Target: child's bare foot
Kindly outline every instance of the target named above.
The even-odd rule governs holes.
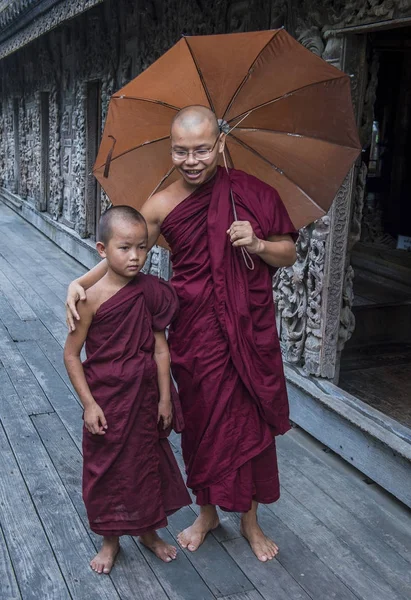
[[[176,559],[177,555],[177,549],[160,538],[156,532],[152,531],[145,534],[139,537],[140,542],[154,553],[157,557],[165,562],[170,562]]]
[[[178,541],[181,546],[193,552],[196,551],[203,542],[208,532],[218,527],[219,521],[215,506],[209,505],[205,506],[202,506],[200,510],[200,514],[191,526],[182,531],[178,536]]]
[[[117,555],[120,549],[119,538],[115,536],[108,537],[104,537],[102,547],[99,553],[94,557],[90,563],[91,568],[96,572],[100,574],[109,574],[112,568],[115,561]]]

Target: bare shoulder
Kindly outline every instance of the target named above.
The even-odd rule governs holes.
[[[141,209],[142,213],[148,222],[154,223],[160,225],[171,211],[183,198],[183,192],[179,181],[170,184],[167,188],[158,192],[146,201]]]
[[[84,308],[92,317],[98,309],[101,304],[105,301],[107,294],[107,287],[104,281],[105,277],[97,282],[87,290],[87,297],[84,303]]]

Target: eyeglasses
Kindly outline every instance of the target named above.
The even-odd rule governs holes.
[[[214,150],[217,143],[220,138],[220,134],[219,134],[213,145],[211,149],[200,149],[192,151],[183,150],[175,149],[171,148],[171,154],[172,158],[176,161],[186,161],[191,153],[195,160],[200,161],[209,159]]]

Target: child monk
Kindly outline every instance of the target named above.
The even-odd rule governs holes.
[[[147,227],[143,216],[130,206],[111,207],[100,219],[97,247],[100,256],[107,259],[108,269],[106,275],[88,291],[87,300],[80,304],[81,321],[75,331],[68,336],[64,352],[65,365],[74,387],[84,407],[83,450],[83,497],[92,531],[104,537],[102,547],[90,564],[93,571],[109,574],[119,550],[119,537],[123,535],[139,536],[141,542],[165,562],[176,559],[176,548],[164,542],[155,531],[167,524],[167,516],[191,502],[167,439],[173,415],[172,392],[169,353],[164,331],[177,310],[176,294],[168,283],[140,272],[147,257]],[[80,353],[85,341],[87,359],[81,364]],[[178,404],[176,400],[174,422],[178,421]]]

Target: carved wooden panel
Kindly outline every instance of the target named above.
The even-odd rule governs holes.
[[[45,211],[49,209],[50,189],[50,169],[49,171],[50,157],[49,153],[50,145],[50,109],[49,105],[50,101],[50,94],[47,92],[41,92],[40,97],[40,114],[41,136],[41,178],[40,189],[39,210]]]

